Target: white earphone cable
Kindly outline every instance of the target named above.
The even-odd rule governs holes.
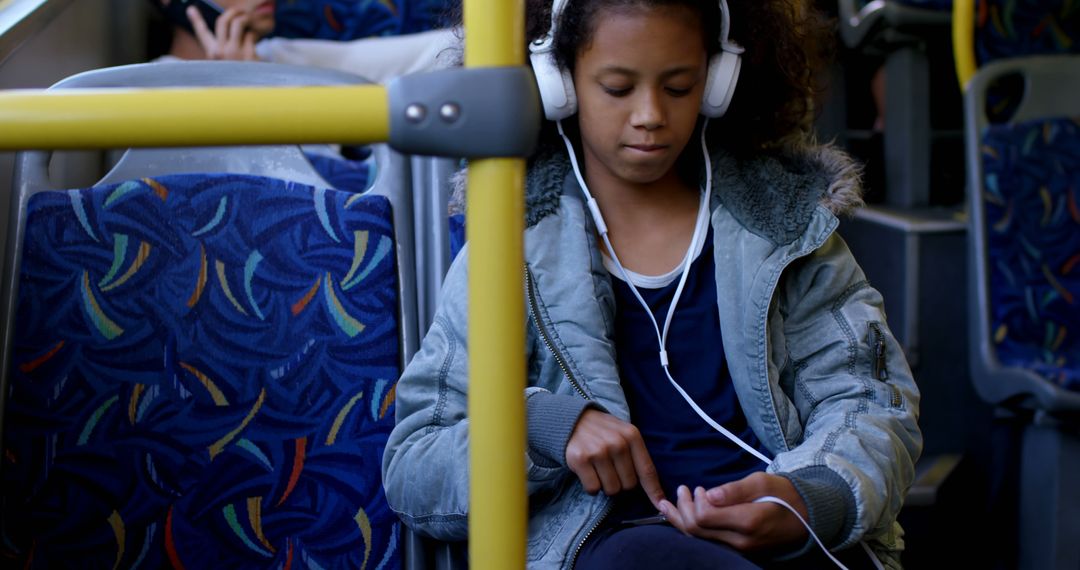
[[[557,121],[557,128],[565,143],[575,176],[587,199],[588,206],[593,217],[597,224],[597,228],[611,258],[622,277],[639,303],[644,307],[657,335],[661,365],[669,381],[700,418],[731,441],[766,464],[770,464],[771,460],[710,417],[678,383],[673,377],[670,371],[670,363],[666,348],[666,341],[677,303],[680,298],[689,274],[689,267],[693,260],[695,245],[701,238],[701,233],[706,224],[702,223],[701,216],[707,216],[708,191],[703,191],[700,199],[698,216],[694,236],[681,264],[681,276],[672,300],[669,305],[662,332],[653,313],[621,263],[610,240],[607,227],[597,204],[582,176],[572,144],[566,135],[561,122]],[[708,123],[707,117],[702,126],[701,142],[706,168],[706,189],[711,187],[712,174],[711,161],[707,151],[705,134]]]

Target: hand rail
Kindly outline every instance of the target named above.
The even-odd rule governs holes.
[[[525,160],[502,158],[471,161],[468,174],[469,308],[469,368],[470,473],[469,552],[471,568],[497,570],[526,567],[527,493],[525,477],[525,344],[523,282],[524,255],[523,250]],[[524,4],[522,0],[464,0],[465,67],[521,66],[525,61]]]
[[[357,144],[384,141],[389,137],[389,105],[384,87],[376,85],[254,88],[152,89],[74,89],[58,91],[14,90],[0,93],[0,150],[37,149],[69,149],[230,145],[234,144],[335,143]]]

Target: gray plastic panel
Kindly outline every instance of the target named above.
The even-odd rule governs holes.
[[[387,84],[390,103],[390,143],[397,150],[413,154],[453,157],[525,157],[532,153],[537,143],[541,124],[540,97],[531,69],[525,66],[492,68],[452,69],[398,77]]]

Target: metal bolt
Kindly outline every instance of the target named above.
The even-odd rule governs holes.
[[[459,105],[455,103],[444,103],[440,108],[440,117],[445,121],[449,123],[456,122],[460,117],[461,113],[461,109]]]
[[[405,110],[405,118],[411,122],[416,123],[423,121],[427,114],[427,109],[423,105],[414,103],[407,106]]]

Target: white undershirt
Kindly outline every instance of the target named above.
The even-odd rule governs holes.
[[[645,275],[626,269],[626,274],[636,287],[648,289],[659,289],[667,286],[680,277],[682,268],[681,259],[679,264],[668,272],[660,275]],[[698,258],[703,248],[708,233],[704,226],[709,223],[709,216],[699,216],[695,227],[696,243],[693,244],[692,263]],[[603,263],[606,270],[614,277],[620,280],[624,280],[621,273],[606,250],[602,250]],[[702,231],[697,231],[700,225]]]

